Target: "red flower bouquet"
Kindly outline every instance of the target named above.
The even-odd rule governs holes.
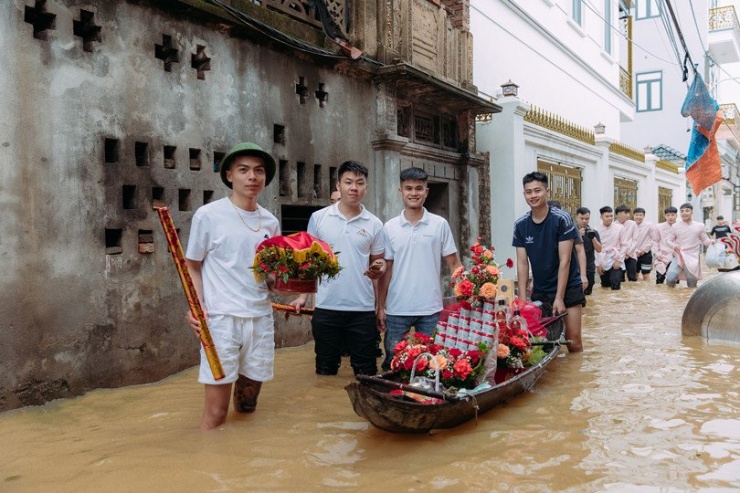
[[[483,370],[485,357],[487,350],[485,343],[481,343],[478,350],[463,351],[455,348],[447,348],[433,343],[431,338],[421,333],[409,334],[394,347],[394,356],[391,362],[391,369],[400,373],[403,380],[408,382],[412,374],[432,380],[436,380],[438,373],[440,383],[446,388],[474,388]]]
[[[472,306],[480,306],[484,300],[494,300],[498,291],[497,283],[501,274],[493,252],[495,248],[482,245],[479,237],[475,244],[470,247],[472,267],[466,270],[462,265],[452,275],[452,280],[454,284],[454,293],[458,301],[462,301]],[[513,266],[513,259],[506,260],[506,266],[510,268]]]
[[[310,292],[315,290],[315,284],[323,279],[331,279],[337,276],[341,269],[336,254],[328,244],[304,232],[300,232],[287,236],[277,236],[263,241],[258,247],[252,268],[256,279],[260,282],[266,279],[272,279],[276,281],[276,289],[287,291]],[[292,285],[302,286],[294,290],[286,286]]]

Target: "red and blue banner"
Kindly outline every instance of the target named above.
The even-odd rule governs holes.
[[[692,187],[694,195],[698,195],[702,190],[722,180],[721,169],[721,160],[716,141],[716,133],[723,120],[723,114],[715,100],[711,97],[701,76],[697,73],[687,95],[681,110],[682,115],[686,117],[691,116],[694,122],[686,163],[686,177]]]

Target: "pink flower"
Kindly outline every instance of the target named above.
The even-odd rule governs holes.
[[[510,355],[510,351],[509,347],[504,344],[499,344],[497,352],[497,358],[501,359],[505,359],[506,358]]]

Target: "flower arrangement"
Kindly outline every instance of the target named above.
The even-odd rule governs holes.
[[[437,368],[439,372],[440,382],[445,388],[474,388],[484,368],[484,361],[488,349],[485,343],[479,344],[479,349],[464,351],[454,348],[447,348],[433,343],[431,338],[421,333],[409,334],[394,346],[394,356],[391,362],[391,369],[400,373],[403,380],[408,382],[414,369],[414,375],[432,379],[436,378]]]
[[[544,337],[534,337],[532,333],[525,329],[510,323],[500,327],[499,338],[499,343],[497,353],[497,366],[505,368],[522,368],[535,365],[544,358],[546,354],[541,345],[532,346],[531,342],[538,342],[548,340]]]
[[[466,270],[463,265],[452,274],[452,281],[454,285],[454,293],[457,299],[472,306],[480,306],[484,300],[494,300],[498,291],[497,286],[500,274],[499,267],[495,260],[493,247],[487,247],[481,243],[480,236],[474,245],[470,246],[472,267]],[[506,264],[508,268],[513,267],[513,259],[507,259]]]
[[[287,236],[279,236],[267,239],[258,246],[252,267],[256,280],[261,282],[269,277],[286,283],[290,280],[315,281],[320,281],[324,278],[329,279],[335,278],[341,270],[337,257],[338,252],[333,252],[328,244],[304,232],[300,232]]]

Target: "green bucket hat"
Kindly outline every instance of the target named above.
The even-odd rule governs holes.
[[[272,156],[266,152],[258,145],[250,142],[243,142],[231,148],[221,161],[220,166],[220,175],[223,182],[227,187],[232,188],[232,183],[227,180],[226,173],[235,157],[242,155],[248,155],[262,158],[264,162],[266,173],[266,179],[265,186],[269,185],[273,178],[276,172],[276,163]]]

